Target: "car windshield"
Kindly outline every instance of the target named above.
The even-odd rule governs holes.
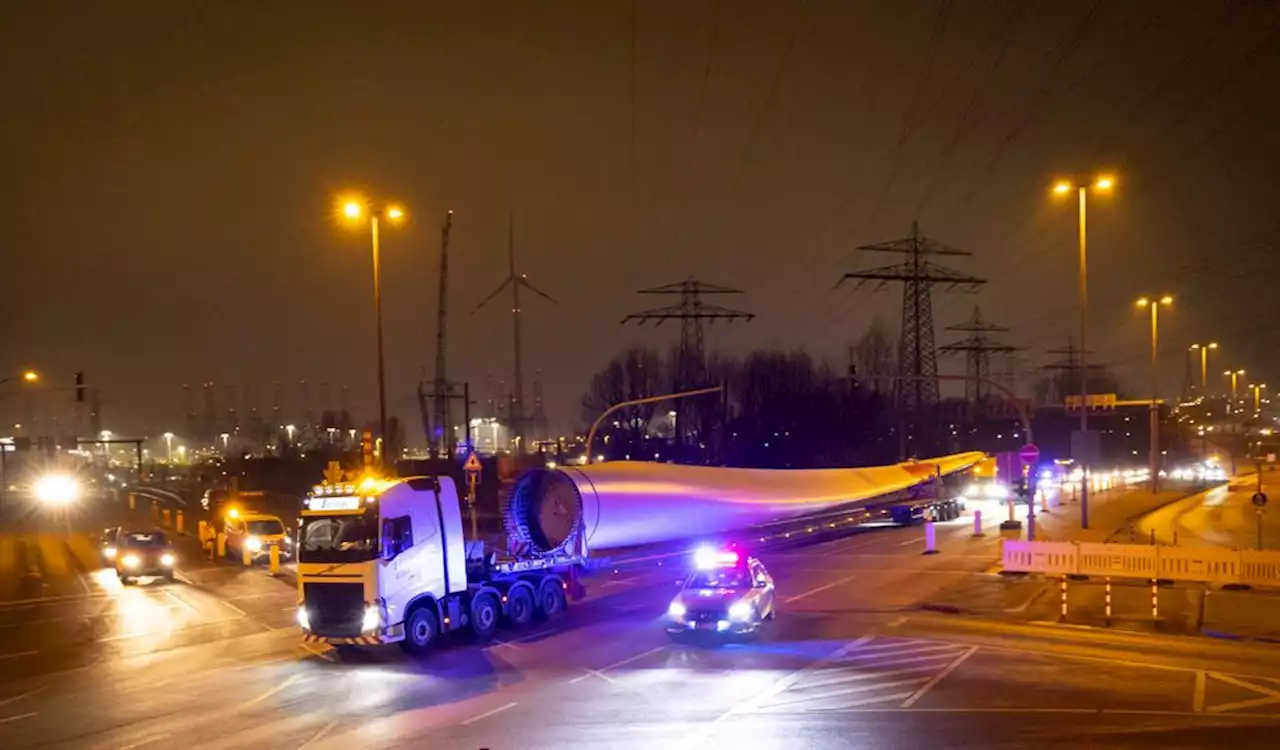
[[[373,559],[377,553],[376,516],[370,520],[362,514],[354,515],[304,517],[301,527],[299,557],[299,562],[356,562]]]
[[[124,535],[121,541],[123,546],[132,547],[155,547],[164,546],[169,542],[163,533],[156,533],[128,533]]]
[[[281,522],[274,519],[269,520],[263,520],[247,521],[247,527],[248,533],[256,535],[276,535],[285,533]]]
[[[749,578],[745,569],[739,568],[723,568],[697,572],[690,576],[686,583],[685,588],[694,589],[707,589],[716,588],[731,589],[746,588],[750,586]]]

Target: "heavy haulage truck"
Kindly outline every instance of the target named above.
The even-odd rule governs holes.
[[[569,599],[583,596],[579,575],[594,565],[589,551],[694,539],[742,530],[846,507],[858,507],[969,467],[983,458],[979,452],[889,466],[851,469],[789,470],[725,469],[623,461],[592,466],[534,470],[519,479],[502,513],[509,541],[501,553],[464,537],[462,510],[455,484],[449,477],[367,478],[357,484],[326,484],[315,487],[304,500],[297,546],[299,596],[298,619],[306,640],[342,647],[396,643],[412,654],[428,651],[446,632],[466,630],[485,640],[502,624],[517,628],[562,614]]]

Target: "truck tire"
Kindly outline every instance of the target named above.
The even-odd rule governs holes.
[[[439,625],[435,615],[428,607],[422,606],[412,611],[406,621],[405,638],[400,644],[401,648],[406,652],[413,655],[421,655],[430,650],[439,636]]]
[[[534,598],[529,588],[522,586],[517,586],[510,591],[507,598],[507,606],[506,619],[508,624],[513,628],[520,629],[527,627],[532,621],[534,616]]]
[[[563,613],[566,608],[566,600],[564,591],[558,580],[550,579],[543,582],[539,589],[537,605],[537,612],[540,618],[547,620],[551,620]]]
[[[482,593],[474,598],[471,604],[470,625],[475,637],[481,642],[485,642],[491,639],[497,627],[500,611],[497,599],[492,594]]]

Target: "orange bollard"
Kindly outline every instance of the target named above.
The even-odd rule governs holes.
[[[164,509],[161,514],[161,519],[162,525],[167,527],[171,525],[171,511],[168,509]]]
[[[180,535],[184,534],[184,516],[182,510],[177,510],[175,516],[175,532]]]
[[[274,576],[279,574],[280,570],[280,555],[278,546],[272,545],[269,550],[269,573]]]

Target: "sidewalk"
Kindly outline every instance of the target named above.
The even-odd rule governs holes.
[[[1036,509],[1036,541],[1060,541],[1142,543],[1149,540],[1140,539],[1135,523],[1143,515],[1163,506],[1203,491],[1197,484],[1163,490],[1154,495],[1144,486],[1118,488],[1091,494],[1089,500],[1089,529],[1081,529],[1080,503],[1069,501],[1050,507],[1050,512],[1045,514]]]

